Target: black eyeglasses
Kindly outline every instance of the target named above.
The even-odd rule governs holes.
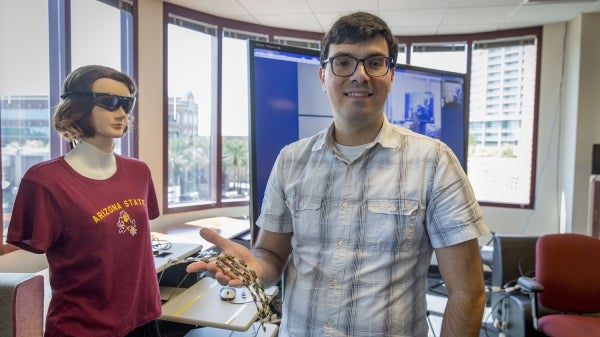
[[[60,96],[63,99],[71,95],[76,95],[92,97],[94,104],[111,112],[116,110],[120,107],[123,107],[124,112],[127,114],[131,113],[135,105],[136,99],[135,97],[122,96],[106,93],[84,92],[68,92]]]
[[[386,75],[393,64],[393,57],[375,56],[360,59],[350,56],[335,56],[329,58],[323,62],[323,66],[327,63],[331,63],[331,68],[334,75],[342,77],[348,77],[355,73],[359,63],[363,63],[365,69],[367,74],[373,77],[380,77]]]

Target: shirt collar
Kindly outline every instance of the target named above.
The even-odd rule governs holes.
[[[384,114],[384,119],[382,127],[380,131],[375,139],[374,143],[380,145],[385,148],[399,148],[400,146],[399,139],[393,135],[397,132]],[[334,139],[333,134],[334,128],[334,124],[335,123],[331,122],[328,127],[317,136],[318,137],[313,146],[311,150],[316,151],[322,149],[326,145],[332,152],[336,152],[336,148],[334,144]]]

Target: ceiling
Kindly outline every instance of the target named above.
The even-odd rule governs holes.
[[[383,18],[388,23],[394,34],[399,36],[440,35],[482,32],[537,26],[552,23],[569,21],[582,13],[600,12],[600,0],[215,0],[162,0],[167,2],[216,16],[267,26],[322,33],[341,15],[360,10],[371,12]]]

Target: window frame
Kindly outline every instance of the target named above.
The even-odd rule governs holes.
[[[401,63],[411,64],[411,57],[413,45],[425,45],[439,43],[465,43],[466,53],[466,78],[465,103],[468,112],[470,94],[472,47],[477,41],[519,37],[533,35],[537,39],[536,61],[533,109],[533,121],[532,140],[529,202],[525,204],[515,204],[485,201],[480,201],[480,205],[509,208],[534,209],[535,198],[538,121],[542,34],[543,26],[480,33],[426,36],[396,36],[398,43],[403,46],[406,58]],[[165,33],[169,13],[178,15],[217,26],[217,31],[217,103],[217,109],[215,119],[216,130],[214,130],[216,148],[213,152],[212,163],[217,185],[222,183],[221,112],[221,78],[223,65],[221,61],[223,30],[235,31],[268,36],[270,42],[287,38],[291,40],[318,41],[322,40],[323,34],[276,28],[238,21],[199,12],[167,3],[163,3],[165,22]],[[216,188],[215,203],[186,207],[169,208],[166,187],[163,193],[165,214],[234,206],[243,206],[248,205],[249,201],[230,201],[222,198],[221,188]],[[166,44],[165,40],[164,61],[166,65]],[[168,163],[163,160],[163,167],[166,171]],[[166,115],[168,107],[165,103],[164,110]],[[168,100],[165,89],[165,102]],[[165,79],[167,70],[165,66]],[[167,133],[165,128],[165,138]]]
[[[465,108],[469,111],[471,80],[472,48],[474,43],[481,41],[504,39],[511,39],[528,36],[534,36],[537,42],[536,49],[535,82],[534,86],[533,107],[531,160],[529,192],[529,202],[524,204],[518,203],[510,203],[487,201],[478,201],[481,206],[527,209],[533,209],[535,204],[537,165],[536,161],[537,155],[538,128],[539,108],[539,100],[541,65],[541,55],[543,26],[532,27],[490,32],[467,34],[428,36],[396,36],[398,42],[407,45],[407,63],[411,64],[412,44],[445,43],[452,43],[458,41],[464,41],[466,44],[467,52],[465,102]]]
[[[168,34],[169,14],[216,26],[216,62],[217,68],[216,77],[217,91],[216,110],[212,125],[213,129],[211,133],[213,137],[210,162],[213,185],[214,198],[213,202],[184,206],[170,207],[168,201],[168,186],[163,186],[163,214],[170,214],[238,206],[249,206],[249,200],[232,200],[224,199],[221,187],[223,181],[222,166],[222,94],[222,67],[227,65],[222,64],[222,42],[225,31],[268,36],[268,41],[272,41],[276,38],[305,40],[312,41],[320,41],[324,34],[269,27],[220,17],[196,11],[168,3],[163,3],[163,101],[163,139],[168,139],[168,76]],[[163,148],[163,181],[168,181],[168,149]]]

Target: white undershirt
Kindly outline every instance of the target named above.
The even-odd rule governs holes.
[[[357,157],[361,155],[366,148],[370,147],[373,143],[373,142],[369,143],[356,146],[347,146],[336,143],[335,144],[335,145],[342,155],[351,162],[355,160]]]

